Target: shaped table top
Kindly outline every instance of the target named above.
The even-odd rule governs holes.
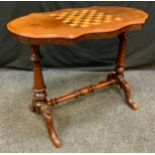
[[[105,6],[101,7],[97,6],[93,6],[95,7],[83,8],[66,9],[45,13],[34,13],[21,17],[18,18],[8,23],[7,27],[9,31],[13,32],[12,33],[21,37],[38,39],[49,38],[57,38],[74,39],[87,34],[100,33],[104,33],[113,32],[119,30],[128,26],[140,24],[144,24],[147,18],[148,18],[148,14],[143,11],[136,9],[127,7]]]

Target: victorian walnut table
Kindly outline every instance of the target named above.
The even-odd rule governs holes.
[[[61,147],[61,142],[58,137],[55,130],[54,126],[52,113],[48,110],[48,106],[54,106],[61,102],[82,96],[88,95],[88,94],[105,87],[113,85],[119,85],[124,92],[126,101],[129,106],[134,110],[138,109],[138,105],[132,100],[131,95],[131,91],[130,86],[124,77],[125,63],[125,58],[127,39],[127,35],[128,31],[133,30],[138,30],[142,29],[143,25],[148,17],[147,13],[137,9],[125,7],[117,7],[111,6],[101,7],[96,6],[88,8],[82,8],[66,9],[45,13],[33,13],[16,19],[8,23],[7,27],[10,32],[18,39],[23,43],[29,44],[32,49],[31,61],[32,60],[34,67],[34,93],[32,102],[30,108],[33,112],[37,112],[38,114],[42,114],[46,122],[48,130],[49,135],[53,144],[57,147]],[[52,99],[47,100],[46,87],[43,78],[41,62],[42,55],[39,52],[39,45],[56,44],[62,44],[69,45],[83,40],[105,38],[110,38],[118,36],[120,40],[118,54],[116,64],[115,72],[108,75],[106,79],[96,84],[76,90],[66,95]]]

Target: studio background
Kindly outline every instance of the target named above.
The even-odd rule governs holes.
[[[129,33],[129,37],[127,49],[127,59],[126,68],[130,69],[133,68],[152,68],[155,64],[155,2],[136,2],[132,1],[118,2],[92,2],[94,1],[89,2],[81,1],[82,2],[70,1],[66,2],[56,1],[49,2],[0,2],[0,68],[7,68],[28,70],[32,70],[32,65],[29,59],[31,50],[29,46],[23,44],[18,41],[8,32],[6,28],[6,24],[11,20],[18,17],[34,12],[46,12],[66,8],[85,7],[97,5],[101,6],[106,5],[125,6],[137,8],[145,11],[149,14],[149,18],[144,26],[143,30],[139,31],[132,31]],[[41,53],[43,56],[43,64],[44,68],[76,68],[92,70],[110,70],[114,68],[118,47],[118,38],[112,38],[110,39],[105,39],[97,40],[85,41],[73,46],[51,45],[41,47]]]

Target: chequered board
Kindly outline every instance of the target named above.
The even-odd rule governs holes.
[[[83,9],[81,10],[65,11],[64,11],[60,13],[54,14],[55,13],[49,14],[54,17],[58,20],[60,20],[60,21],[73,27],[79,28],[82,27],[80,28],[85,28],[91,26],[95,26],[99,25],[104,22],[105,23],[109,23],[113,21],[121,21],[122,19],[118,17],[114,17],[113,15],[102,13],[104,12],[100,12],[94,9],[95,10]]]

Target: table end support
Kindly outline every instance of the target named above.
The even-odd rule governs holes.
[[[32,50],[31,61],[33,62],[34,78],[34,93],[33,97],[32,102],[29,107],[31,111],[36,112],[39,114],[42,114],[43,118],[44,117],[47,127],[49,136],[51,140],[55,147],[60,148],[61,146],[61,142],[58,136],[57,135],[54,125],[53,117],[52,113],[48,110],[47,99],[46,87],[44,81],[42,71],[41,59],[42,57],[39,52],[39,46],[35,45],[33,45],[31,46]]]
[[[115,73],[114,78],[118,79],[118,83],[117,83],[123,91],[125,95],[125,98],[127,103],[133,110],[137,110],[138,108],[138,104],[133,101],[131,95],[131,88],[129,84],[125,78],[124,76],[125,66],[125,62],[126,48],[127,44],[128,36],[127,32],[124,32],[119,35],[120,42],[119,44],[119,48],[116,64]]]

